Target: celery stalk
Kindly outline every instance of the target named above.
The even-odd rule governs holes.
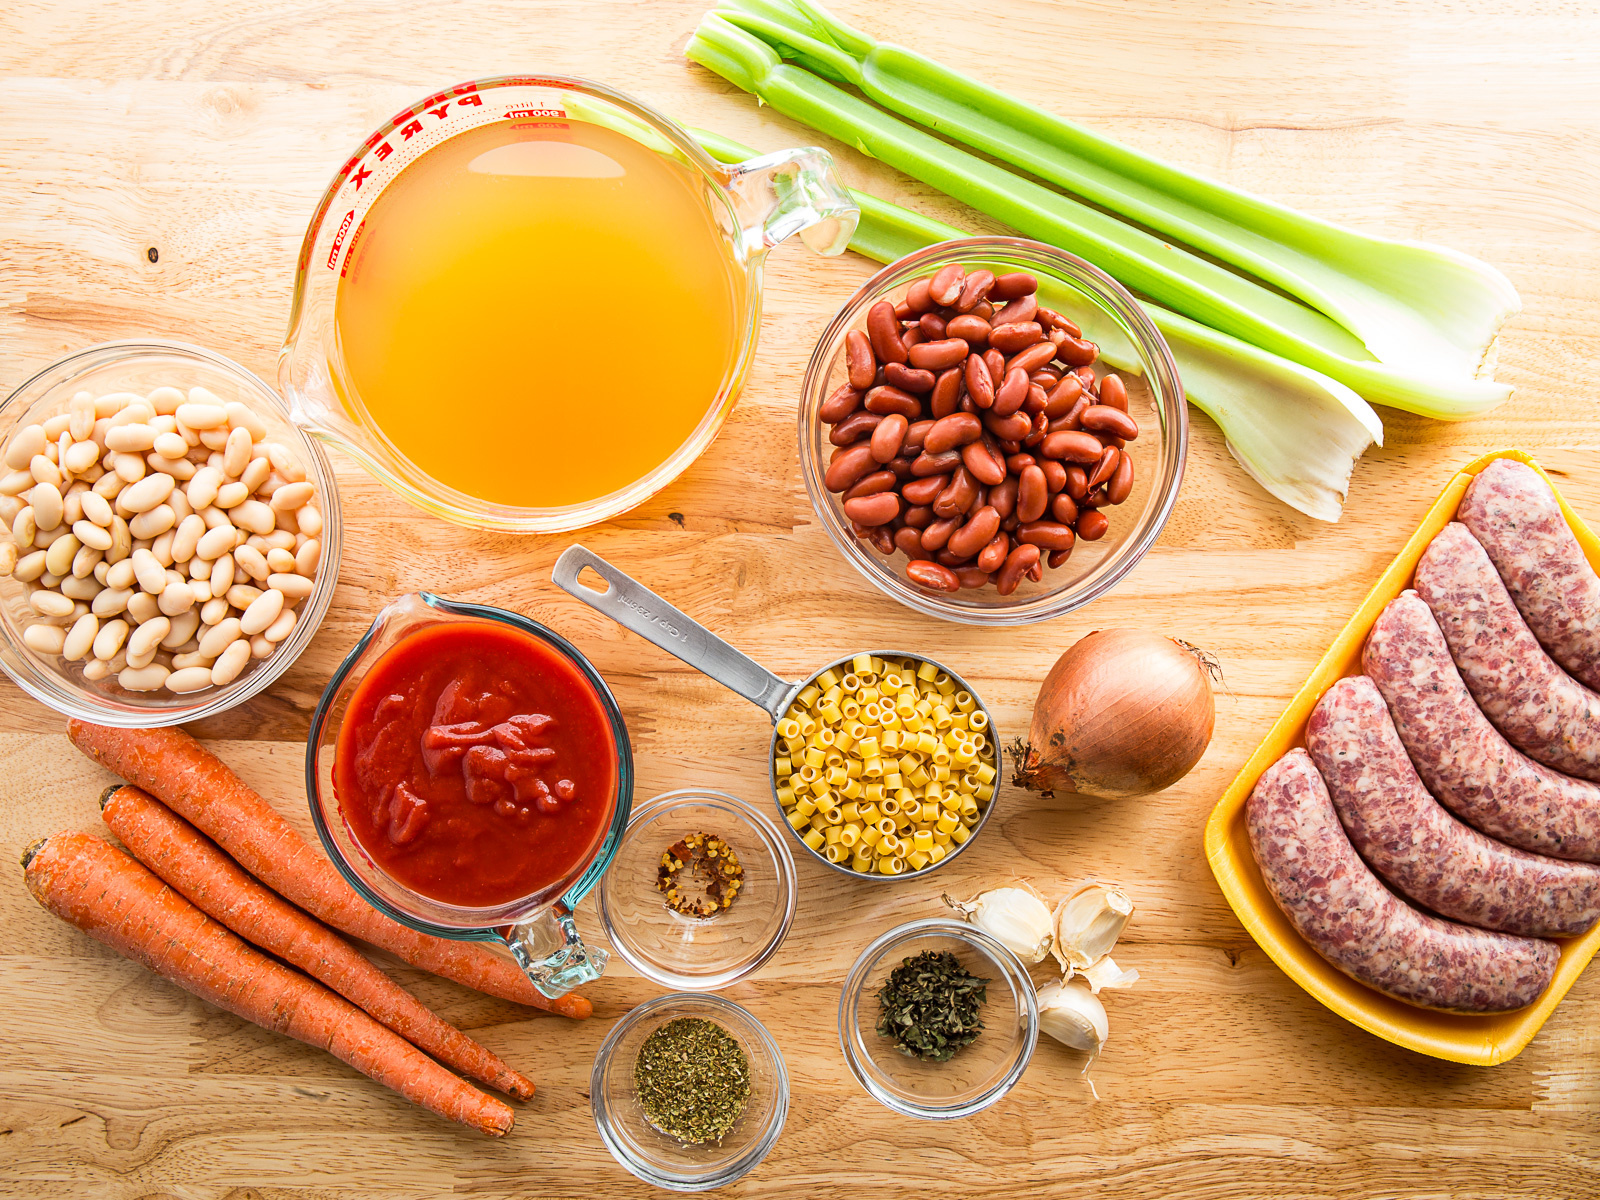
[[[1187,172],[1112,141],[898,45],[876,42],[809,0],[729,0],[728,19],[823,73],[859,88],[866,97],[901,115],[1270,282],[1342,324],[1382,363],[1463,379],[1485,372],[1486,356],[1502,322],[1521,308],[1519,296],[1503,274],[1488,264],[1445,247],[1367,236]]]
[[[796,66],[785,65],[770,46],[715,12],[707,13],[687,48],[687,55],[785,114],[830,134],[999,219],[1023,233],[1082,254],[1134,290],[1205,325],[1331,377],[1372,400],[1440,419],[1466,419],[1504,402],[1510,388],[1480,380],[1435,380],[1369,360],[1355,337],[1325,316],[1211,263],[922,132]]]
[[[1382,427],[1372,409],[1348,388],[1327,377],[1149,303],[1142,304],[1172,350],[1188,400],[1212,418],[1223,431],[1231,454],[1269,493],[1303,513],[1324,521],[1337,521],[1355,462],[1371,442],[1382,443]],[[927,245],[968,236],[963,231],[854,189],[850,193],[862,212],[850,249],[880,262],[891,262]],[[1103,359],[1119,370],[1140,374],[1140,362],[1123,335],[1071,289],[1049,286],[1047,280],[1040,283],[1051,307],[1071,315],[1100,346]],[[695,129],[694,135],[713,157],[731,164],[751,157],[757,152],[712,133]]]

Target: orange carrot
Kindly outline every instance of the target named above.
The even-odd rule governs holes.
[[[324,1050],[424,1108],[493,1136],[502,1136],[513,1126],[511,1107],[465,1083],[358,1008],[320,984],[258,952],[189,903],[134,860],[104,842],[81,833],[65,832],[35,842],[23,854],[26,886],[42,906],[93,937],[203,999],[252,1022]]]
[[[251,874],[294,904],[334,928],[389,950],[411,964],[486,993],[580,1019],[591,1015],[592,1004],[575,993],[553,1000],[544,997],[516,965],[480,946],[421,934],[387,918],[358,896],[327,859],[315,852],[278,812],[189,734],[178,728],[123,729],[100,726],[74,719],[68,723],[68,736],[81,751],[123,779],[151,794],[214,840]]]
[[[252,878],[187,822],[139,789],[117,784],[102,796],[102,818],[133,856],[202,911],[248,941],[302,969],[441,1062],[524,1101],[532,1096],[535,1086],[485,1047],[439,1018],[333,932]]]

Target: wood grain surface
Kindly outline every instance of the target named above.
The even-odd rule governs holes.
[[[1500,264],[1526,302],[1501,339],[1500,374],[1518,388],[1510,404],[1480,421],[1448,426],[1385,410],[1386,444],[1359,464],[1343,521],[1324,526],[1273,502],[1233,464],[1215,428],[1197,412],[1185,486],[1165,536],[1111,598],[1027,630],[978,631],[919,617],[869,588],[835,552],[804,499],[792,436],[798,381],[816,334],[873,265],[781,247],[770,259],[761,346],[748,389],[720,439],[673,487],[582,540],[771,667],[792,675],[861,645],[892,644],[934,652],[977,682],[1006,733],[1023,731],[1038,682],[1058,654],[1086,631],[1116,623],[1158,629],[1211,649],[1225,666],[1215,741],[1194,773],[1158,797],[1066,813],[1007,786],[986,840],[931,884],[887,888],[840,878],[804,861],[794,935],[759,976],[728,991],[774,1031],[793,1073],[793,1105],[778,1148],[731,1193],[748,1196],[1572,1197],[1600,1195],[1600,977],[1590,970],[1524,1054],[1496,1070],[1450,1065],[1395,1048],[1332,1016],[1287,980],[1244,934],[1207,871],[1200,838],[1209,808],[1457,465],[1488,449],[1517,444],[1534,452],[1589,521],[1600,520],[1600,414],[1599,21],[1592,6],[1556,0],[964,0],[913,5],[841,0],[841,14],[1148,150],[1375,233],[1440,241]],[[681,57],[705,0],[587,3],[234,0],[11,0],[0,7],[0,389],[8,390],[60,354],[108,338],[155,334],[209,345],[273,379],[303,224],[331,173],[368,129],[429,88],[484,74],[542,69],[594,77],[636,94],[679,119],[769,150],[818,140]],[[645,1196],[598,1141],[587,1100],[591,1059],[614,1018],[658,991],[619,965],[592,989],[596,1018],[573,1026],[385,962],[418,996],[536,1078],[540,1091],[503,1143],[451,1128],[325,1056],[212,1009],[48,916],[23,890],[16,856],[32,838],[69,827],[101,834],[94,798],[106,778],[67,745],[59,719],[6,684],[0,708],[0,1193],[41,1197]],[[1020,1086],[996,1108],[966,1121],[931,1125],[892,1115],[847,1074],[834,1033],[839,981],[863,943],[897,922],[938,912],[937,892],[973,893],[1015,871],[1055,892],[1091,874],[1123,881],[1139,908],[1117,958],[1143,979],[1109,1001],[1112,1033],[1088,1094],[1077,1057],[1045,1038]],[[577,642],[616,689],[635,739],[640,797],[699,783],[763,802],[768,724],[758,710],[554,590],[547,575],[566,539],[469,534],[418,514],[335,455],[348,533],[339,590],[313,647],[267,695],[196,730],[303,830],[302,739],[322,682],[386,600],[416,587],[523,611]],[[973,229],[994,226],[838,144],[829,144],[849,182]]]

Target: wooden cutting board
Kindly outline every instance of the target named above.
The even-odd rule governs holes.
[[[1578,1197],[1600,1194],[1600,980],[1590,971],[1523,1055],[1496,1070],[1454,1066],[1393,1048],[1334,1017],[1288,981],[1241,930],[1206,869],[1200,840],[1205,814],[1453,470],[1486,449],[1518,444],[1534,452],[1589,521],[1599,520],[1600,232],[1593,201],[1600,118],[1600,21],[1577,5],[1275,0],[973,0],[916,7],[848,1],[840,15],[1178,162],[1363,229],[1450,244],[1501,265],[1527,305],[1504,332],[1499,371],[1517,396],[1487,419],[1448,426],[1385,410],[1386,444],[1360,463],[1343,521],[1327,526],[1292,513],[1246,479],[1198,413],[1183,493],[1163,539],[1110,599],[1029,630],[977,631],[915,616],[865,585],[815,523],[799,480],[792,425],[800,375],[816,334],[873,265],[784,247],[770,258],[761,346],[747,391],[717,444],[671,488],[581,540],[781,673],[866,644],[925,648],[976,680],[1006,733],[1023,731],[1038,682],[1060,651],[1089,630],[1116,624],[1155,628],[1211,649],[1226,669],[1214,743],[1193,774],[1162,795],[1073,814],[1006,787],[986,841],[928,886],[874,887],[802,863],[799,913],[790,941],[756,978],[729,991],[775,1031],[794,1077],[793,1105],[782,1141],[734,1195]],[[147,334],[200,342],[273,379],[302,228],[330,174],[367,130],[428,89],[482,74],[539,69],[594,77],[636,94],[678,119],[768,150],[818,141],[680,56],[704,3],[273,3],[268,0],[18,0],[0,9],[0,390],[89,342]],[[535,1077],[541,1091],[500,1144],[449,1127],[325,1056],[211,1009],[51,918],[31,902],[14,865],[0,869],[0,1193],[44,1197],[638,1196],[647,1194],[601,1147],[588,1109],[588,1070],[612,1019],[658,991],[619,966],[592,990],[596,1018],[574,1026],[396,967],[418,996]],[[834,1029],[839,980],[864,943],[896,922],[938,912],[937,892],[975,893],[1016,873],[1054,892],[1091,874],[1122,880],[1140,907],[1116,958],[1143,978],[1109,1002],[1112,1033],[1088,1094],[1076,1056],[1046,1039],[1013,1095],[978,1118],[936,1126],[891,1115],[847,1075]],[[554,590],[549,566],[571,539],[470,534],[418,514],[335,455],[348,531],[340,588],[315,644],[270,693],[196,731],[303,829],[308,826],[299,773],[308,714],[329,672],[389,597],[418,588],[525,611],[578,643],[609,679],[630,719],[643,797],[695,783],[764,801],[766,720],[744,702]],[[100,833],[94,798],[106,778],[68,747],[57,717],[6,685],[0,691],[0,849],[9,864],[34,837],[68,827]],[[971,229],[994,226],[859,155],[830,143],[849,182]]]

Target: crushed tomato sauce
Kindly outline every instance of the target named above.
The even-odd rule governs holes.
[[[559,651],[529,634],[489,621],[425,625],[386,651],[353,692],[338,734],[332,775],[342,814],[354,838],[376,864],[400,884],[435,901],[466,907],[493,907],[538,892],[573,876],[593,857],[612,818],[617,782],[617,751],[609,720],[594,686]]]

